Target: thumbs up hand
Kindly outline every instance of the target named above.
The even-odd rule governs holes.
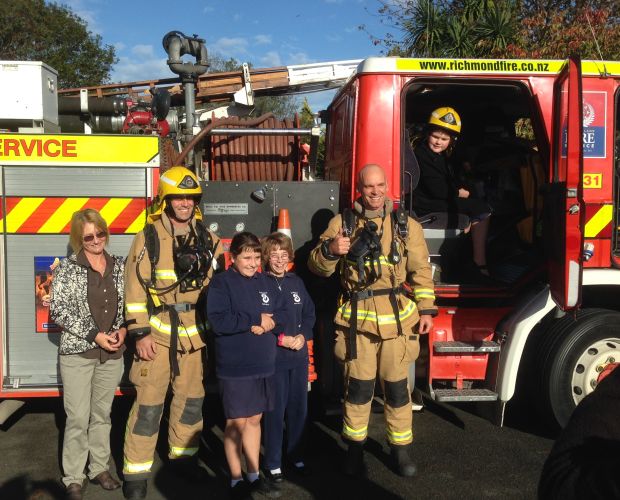
[[[344,235],[342,228],[340,228],[338,232],[331,242],[329,248],[330,254],[335,255],[345,255],[348,253],[351,243],[349,237]]]

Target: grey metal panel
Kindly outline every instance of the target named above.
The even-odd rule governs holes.
[[[122,169],[89,167],[58,167],[4,166],[4,187],[6,196],[74,196],[87,197],[94,196],[117,197],[136,197],[145,196],[147,168],[126,168]]]
[[[6,310],[8,370],[5,376],[20,378],[20,385],[55,384],[59,381],[57,358],[57,350],[59,339],[59,334],[36,333],[35,318],[34,274],[34,256],[62,256],[68,253],[68,235],[6,235],[6,293],[8,306]],[[126,257],[134,235],[112,235],[108,252]]]
[[[219,237],[230,238],[237,232],[237,224],[244,224],[244,228],[260,236],[266,235],[275,229],[276,220],[280,208],[287,208],[290,214],[292,229],[292,237],[295,248],[298,248],[316,237],[325,229],[330,218],[339,210],[339,191],[337,182],[320,181],[314,182],[227,182],[217,181],[202,183],[203,191],[201,206],[207,227],[217,222]],[[265,193],[265,200],[260,202],[251,195],[257,189],[263,189]],[[214,204],[218,204],[222,211],[218,214],[204,213],[212,211]],[[241,213],[239,204],[247,204],[247,214]],[[226,213],[227,204],[231,213]]]

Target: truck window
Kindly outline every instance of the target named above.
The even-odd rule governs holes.
[[[461,133],[449,156],[449,163],[457,183],[468,190],[471,196],[485,201],[493,210],[488,245],[488,259],[494,275],[501,282],[508,284],[514,283],[540,264],[540,231],[542,203],[539,192],[545,175],[535,131],[539,117],[534,114],[533,98],[527,88],[518,82],[486,82],[476,83],[452,81],[448,83],[415,80],[404,90],[403,101],[402,145],[401,166],[406,206],[415,217],[415,196],[419,165],[412,163],[411,154],[426,138],[426,124],[432,110],[445,106],[453,107],[460,114],[462,125]],[[436,271],[435,280],[444,283],[467,283],[462,263],[471,258],[471,243],[466,232],[468,221],[463,221],[461,216],[436,214],[435,220],[421,220]]]

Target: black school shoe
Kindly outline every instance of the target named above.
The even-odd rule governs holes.
[[[272,483],[282,483],[284,480],[284,476],[282,472],[276,473],[272,473],[269,469],[265,470],[264,469],[264,473],[266,480]]]
[[[297,466],[293,464],[292,463],[288,469],[293,471],[298,475],[303,477],[307,477],[312,475],[312,469],[306,464],[305,464],[301,466]]]
[[[260,478],[250,483],[250,491],[269,498],[279,498],[282,494],[275,484],[269,484],[264,478]]]
[[[240,481],[234,486],[230,488],[230,496],[229,494],[231,500],[251,500],[252,498],[250,494],[250,487],[245,480]]]

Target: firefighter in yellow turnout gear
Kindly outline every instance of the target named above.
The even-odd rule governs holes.
[[[160,178],[158,194],[160,209],[150,216],[144,230],[135,236],[126,264],[125,289],[126,316],[129,335],[135,339],[136,355],[130,373],[130,379],[136,388],[136,398],[127,423],[124,450],[124,478],[123,492],[126,498],[144,498],[153,460],[166,395],[170,384],[173,392],[169,420],[169,461],[180,473],[195,479],[204,471],[198,467],[196,459],[203,423],[202,409],[204,396],[203,375],[203,356],[205,340],[196,305],[204,289],[208,284],[222,251],[219,239],[202,225],[198,204],[202,192],[196,177],[189,169],[177,166],[166,171]]]
[[[309,258],[309,267],[316,275],[329,276],[336,272],[340,273],[343,295],[335,318],[336,330],[335,357],[344,363],[345,395],[342,436],[349,444],[344,472],[354,475],[363,469],[363,445],[366,439],[376,377],[378,373],[385,398],[385,413],[387,439],[391,447],[395,468],[402,476],[414,476],[416,469],[409,456],[408,449],[413,440],[411,394],[407,378],[409,367],[419,354],[419,335],[430,332],[436,310],[434,303],[434,287],[429,256],[421,226],[402,211],[392,211],[392,200],[386,198],[387,184],[384,171],[378,165],[367,165],[359,172],[357,188],[361,196],[354,204],[353,210],[346,210],[332,219]]]

